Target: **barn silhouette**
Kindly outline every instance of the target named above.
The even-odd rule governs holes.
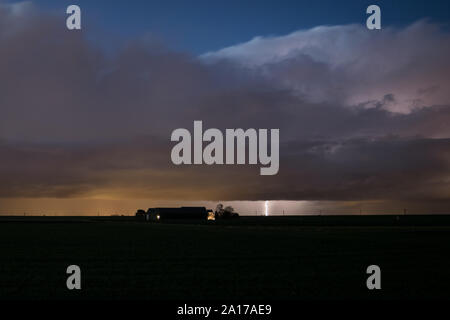
[[[178,219],[183,219],[210,220],[215,220],[215,215],[212,210],[208,210],[204,207],[182,207],[176,208],[161,207],[157,208],[150,208],[146,211],[142,210],[137,210],[136,217],[143,219],[141,220],[150,221],[171,220]]]

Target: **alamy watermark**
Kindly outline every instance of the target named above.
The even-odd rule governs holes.
[[[369,290],[373,290],[375,289],[380,290],[381,288],[381,268],[377,265],[371,265],[367,267],[366,273],[370,275],[366,281],[366,285]]]
[[[71,265],[67,267],[66,272],[69,276],[67,279],[66,283],[67,289],[72,290],[76,289],[77,290],[81,290],[81,270],[79,266],[77,265]]]
[[[81,30],[81,8],[77,5],[71,5],[67,7],[66,12],[66,13],[70,15],[66,20],[66,26],[68,30]]]
[[[367,18],[366,23],[366,27],[370,30],[380,30],[381,28],[381,10],[379,6],[377,5],[371,5],[367,7],[366,13],[371,15]]]
[[[77,5],[69,5],[66,10],[66,13],[70,15],[66,18],[66,25],[68,30],[81,30],[81,8]],[[366,10],[366,14],[370,14],[366,21],[366,25],[369,30],[377,30],[381,29],[381,8],[377,5],[369,5]]]
[[[226,129],[225,136],[219,129],[211,128],[203,132],[203,125],[202,121],[194,121],[194,129],[193,138],[188,129],[181,128],[174,130],[171,135],[171,141],[178,142],[173,148],[171,154],[171,160],[175,165],[179,165],[183,164],[187,165],[196,164],[219,165],[246,164],[255,165],[259,163],[264,166],[260,168],[260,175],[276,175],[279,170],[279,129],[270,129],[270,151],[269,153],[268,133],[269,129],[261,129],[257,130],[252,128],[246,130],[240,129]],[[204,149],[203,142],[209,142]],[[248,152],[246,152],[247,143],[248,141]],[[192,143],[193,145],[193,160],[192,157]]]

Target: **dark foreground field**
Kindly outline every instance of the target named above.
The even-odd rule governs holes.
[[[96,218],[31,218],[0,218],[0,299],[207,299],[276,299],[378,299],[439,298],[450,299],[450,227],[444,217],[434,223],[427,218],[422,221],[418,218],[392,217],[371,222],[363,217],[348,217],[336,224],[336,218],[330,218],[331,223],[326,223],[326,217],[305,218],[242,218],[236,221],[211,224],[167,223],[152,224],[134,221],[129,218],[102,219]],[[366,267],[372,264],[380,265],[382,272],[382,291],[369,291],[366,287]],[[66,267],[72,264],[80,265],[82,272],[82,291],[66,290]],[[429,224],[419,228],[418,224]]]

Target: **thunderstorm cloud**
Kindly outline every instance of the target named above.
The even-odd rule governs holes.
[[[449,208],[450,166],[450,34],[431,22],[421,21],[402,28],[386,28],[379,32],[370,32],[362,25],[322,26],[282,36],[258,37],[247,42],[198,56],[172,50],[148,38],[134,39],[110,55],[85,33],[67,31],[61,18],[38,10],[28,3],[0,6],[0,198],[139,198],[181,200],[410,200],[440,203],[442,208]],[[193,120],[202,120],[205,128],[280,128],[280,172],[274,176],[259,176],[259,166],[174,166],[170,159],[170,133],[178,127],[192,130]]]

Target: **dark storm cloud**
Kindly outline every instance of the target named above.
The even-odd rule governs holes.
[[[287,57],[269,61],[262,54],[249,65],[234,56],[235,50],[253,56],[247,45],[198,58],[169,50],[146,39],[132,41],[119,52],[106,55],[81,33],[67,31],[62,20],[39,12],[31,7],[0,6],[0,178],[0,197],[84,197],[210,200],[263,200],[267,199],[314,200],[415,199],[448,203],[450,150],[450,112],[448,96],[448,61],[441,58],[450,54],[448,35],[428,24],[419,24],[402,31],[390,31],[375,40],[375,45],[389,57],[382,71],[371,68],[381,85],[362,72],[370,63],[379,64],[384,60],[382,53],[371,54],[366,34],[353,25],[305,32],[287,43],[308,39],[310,46],[292,49]],[[174,166],[170,160],[170,133],[181,126],[192,130],[193,120],[203,120],[204,128],[281,128],[280,174],[268,177],[260,176],[258,167],[240,166]],[[359,40],[348,49],[340,43],[338,56],[324,41],[336,34],[349,43],[345,36]],[[405,55],[395,56],[397,45],[412,51],[405,63]],[[404,104],[422,97],[421,104]],[[354,57],[363,52],[367,52],[369,58]],[[258,39],[259,45],[267,46],[263,39]],[[408,70],[405,66],[420,60]],[[279,49],[286,45],[275,42]]]
[[[294,32],[285,36],[273,37],[257,37],[246,43],[236,45],[203,55],[204,60],[211,62],[225,59],[256,71],[280,86],[289,88],[309,101],[316,102],[338,102],[349,105],[367,104],[372,101],[380,101],[386,94],[393,94],[396,99],[383,106],[389,111],[407,113],[418,107],[440,104],[448,104],[449,98],[450,80],[448,76],[450,65],[448,57],[450,50],[450,35],[440,30],[438,26],[421,20],[411,25],[401,29],[388,27],[379,32],[369,32],[364,25],[324,26]]]

